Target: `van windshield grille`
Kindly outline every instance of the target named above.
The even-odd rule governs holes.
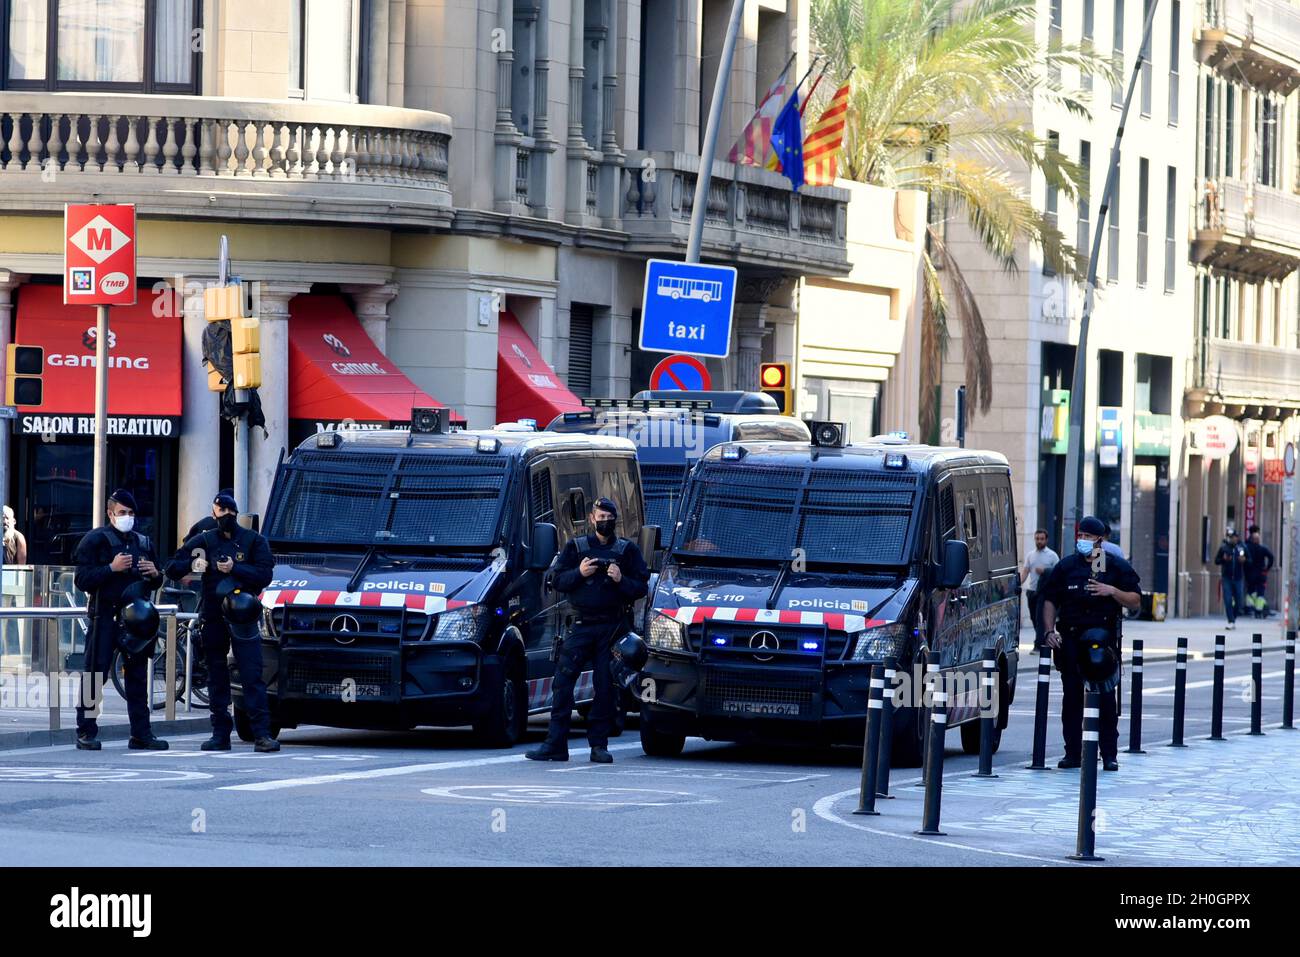
[[[646,515],[646,524],[659,526],[664,532],[665,542],[674,525],[684,488],[685,478],[689,468],[687,464],[671,465],[642,463],[640,467]]]
[[[912,473],[889,473],[853,469],[741,467],[706,462],[689,486],[678,550],[689,553],[781,561],[795,557],[800,548],[805,561],[854,564],[899,565],[907,563],[913,530],[917,480]]]
[[[298,456],[283,470],[276,508],[266,531],[272,541],[336,543],[341,545],[422,546],[453,548],[482,548],[497,543],[508,479],[508,458],[495,456],[355,454],[333,458],[326,453],[309,453]]]

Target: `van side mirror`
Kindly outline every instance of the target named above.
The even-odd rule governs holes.
[[[946,542],[944,548],[943,560],[938,583],[938,587],[952,589],[960,587],[970,572],[969,551],[966,541],[953,539]]]
[[[558,541],[558,531],[554,524],[543,522],[538,522],[533,526],[532,541],[529,556],[529,568],[537,570],[543,570],[549,567],[559,550]]]

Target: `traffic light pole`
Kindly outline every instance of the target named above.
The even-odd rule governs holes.
[[[92,528],[106,520],[106,458],[108,381],[109,307],[100,304],[97,308],[95,386],[95,428],[93,452],[93,507]]]
[[[1110,157],[1109,166],[1092,243],[1070,391],[1069,444],[1067,451],[1065,505],[1068,510],[1063,540],[1072,540],[1078,523],[1084,517],[1084,456],[1083,427],[1086,408],[1086,377],[1088,366],[1088,335],[1096,285],[1101,242],[1119,174],[1120,148],[1136,85],[1144,63],[1150,63],[1150,47],[1153,19],[1160,0],[1152,0],[1146,15],[1138,56],[1129,80]]]

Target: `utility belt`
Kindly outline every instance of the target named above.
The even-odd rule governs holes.
[[[561,654],[562,646],[567,637],[568,632],[577,627],[609,627],[611,639],[614,634],[628,619],[629,609],[623,609],[618,614],[610,615],[582,615],[571,620],[567,628],[555,636],[551,657],[552,661],[558,662]]]

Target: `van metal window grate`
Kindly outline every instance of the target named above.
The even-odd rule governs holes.
[[[643,494],[647,516],[646,524],[657,525],[663,529],[672,529],[684,489],[685,477],[690,467],[683,465],[653,465],[641,464],[641,470]]]
[[[531,473],[530,501],[531,513],[534,521],[543,521],[553,517],[553,500],[549,469],[543,468],[538,468]]]

